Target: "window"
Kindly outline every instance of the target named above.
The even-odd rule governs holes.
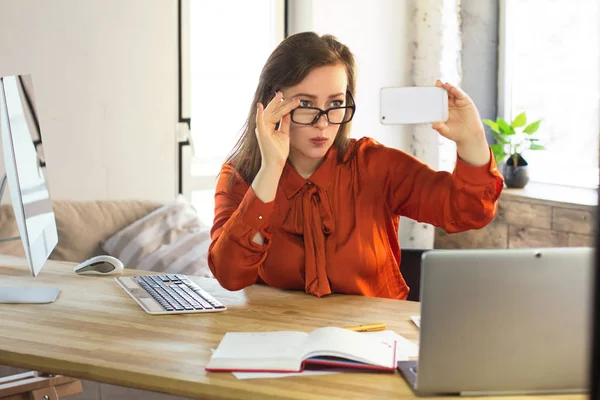
[[[242,129],[248,114],[261,70],[270,53],[283,38],[278,31],[277,1],[250,2],[243,0],[215,2],[194,1],[190,2],[190,41],[192,138],[195,145],[195,153],[197,160],[195,167],[198,174],[215,174],[234,145]]]
[[[600,23],[600,8],[598,0],[501,0],[499,115],[509,121],[522,111],[527,112],[528,122],[542,119],[538,136],[548,150],[542,151],[529,151],[523,155],[530,165],[529,172],[532,181],[584,187],[598,187],[598,158],[600,123]]]
[[[191,200],[199,211],[204,222],[212,225],[214,186],[216,182],[214,178],[239,137],[249,112],[261,70],[269,55],[284,37],[284,11],[283,0],[254,1],[240,0],[221,1],[189,1],[189,52],[191,91],[191,136],[195,153],[191,163],[191,171],[182,171],[192,175],[187,181],[192,187],[185,190],[191,193]]]

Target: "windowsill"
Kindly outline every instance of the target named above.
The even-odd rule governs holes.
[[[523,197],[531,199],[549,201],[573,205],[588,206],[598,206],[598,189],[576,187],[543,183],[535,182],[529,182],[524,189],[503,188],[502,196],[512,196]]]

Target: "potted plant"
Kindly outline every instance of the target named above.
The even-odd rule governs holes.
[[[491,128],[493,135],[497,143],[490,145],[496,161],[499,165],[505,160],[503,174],[506,186],[512,188],[522,188],[529,182],[528,167],[528,163],[522,155],[523,152],[529,150],[544,150],[545,148],[534,135],[538,130],[541,120],[527,124],[526,112],[522,112],[521,114],[517,115],[511,123],[499,117],[494,121],[484,118],[483,122]]]

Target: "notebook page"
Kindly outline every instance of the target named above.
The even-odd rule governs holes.
[[[413,343],[404,337],[391,330],[387,330],[383,331],[365,332],[361,333],[368,336],[377,337],[382,340],[391,343],[396,342],[396,361],[406,361],[412,358],[418,357],[418,351],[419,347],[417,344]]]
[[[278,332],[230,332],[226,333],[210,360],[207,367],[211,368],[254,369],[282,368],[285,364],[293,368],[297,367],[301,359],[301,346],[308,334],[303,332],[280,331]]]
[[[341,328],[332,327],[318,328],[310,333],[303,346],[303,359],[318,356],[329,356],[346,358],[357,361],[373,365],[388,367],[393,367],[395,355],[394,350],[394,343],[386,343],[379,338],[365,335],[361,333]]]
[[[326,370],[305,370],[298,372],[239,372],[233,371],[231,372],[236,378],[241,380],[250,379],[267,379],[288,377],[297,376],[325,375],[332,374],[336,374],[344,371],[343,370],[330,368]],[[211,351],[212,355],[217,350],[213,348]]]
[[[297,376],[304,376],[323,375],[336,374],[342,372],[342,370],[332,369],[322,371],[318,370],[305,370],[301,372],[292,372],[288,373],[284,372],[231,372],[236,378],[241,380],[250,379],[266,379],[281,378]]]

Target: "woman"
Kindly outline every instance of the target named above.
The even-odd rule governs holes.
[[[398,227],[401,215],[454,232],[483,227],[493,219],[503,184],[488,146],[478,111],[469,97],[456,87],[437,81],[436,85],[445,89],[449,96],[449,121],[432,125],[440,134],[456,142],[458,156],[454,173],[436,172],[415,158],[399,150],[388,148],[368,138],[349,139],[350,122],[354,114],[355,68],[352,52],[332,36],[306,32],[288,37],[272,53],[263,69],[244,132],[228,161],[222,167],[215,195],[215,216],[208,258],[210,268],[222,286],[230,290],[238,290],[258,282],[284,289],[300,289],[319,297],[332,293],[357,294],[406,300],[409,289],[401,275]]]

